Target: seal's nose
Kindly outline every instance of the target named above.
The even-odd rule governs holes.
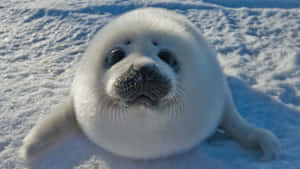
[[[158,77],[159,76],[161,76],[158,68],[155,64],[144,64],[142,65],[135,65],[134,68],[137,72],[139,72],[142,77],[143,81],[152,80]]]
[[[146,63],[140,64],[131,65],[127,71],[123,73],[123,75],[116,81],[115,86],[116,93],[128,103],[135,104],[143,104],[150,103],[150,105],[154,105],[158,103],[160,99],[167,95],[171,88],[171,82],[169,78],[160,72],[159,68],[155,64],[151,63]]]
[[[140,73],[144,74],[148,74],[154,72],[152,71],[157,71],[157,67],[153,64],[145,64],[147,65],[140,66],[139,71]]]

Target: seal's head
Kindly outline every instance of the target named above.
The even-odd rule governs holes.
[[[220,114],[213,114],[220,111],[220,105],[213,103],[218,99],[222,99],[222,93],[212,95],[217,97],[212,97],[210,93],[222,91],[221,87],[214,87],[221,82],[211,82],[211,80],[222,76],[218,72],[218,65],[214,65],[214,57],[204,40],[198,33],[195,27],[181,15],[161,9],[150,8],[132,11],[119,17],[101,29],[90,45],[85,55],[83,63],[75,76],[72,93],[78,122],[85,134],[93,141],[101,147],[113,153],[132,158],[156,158],[187,150],[209,135],[216,127]]]
[[[110,50],[105,58],[104,64],[107,70],[106,91],[107,95],[108,95],[117,101],[122,102],[128,106],[143,106],[151,108],[151,105],[155,107],[160,103],[169,102],[173,95],[176,82],[176,78],[179,68],[178,62],[175,55],[168,49],[159,49],[158,42],[145,37],[145,39],[139,41],[134,39],[128,40],[122,47],[118,46]],[[149,51],[141,51],[142,49],[146,49],[151,48]]]
[[[161,20],[145,14],[137,17],[135,12],[131,12],[123,15],[101,29],[92,42],[86,54],[85,62],[88,67],[84,67],[88,72],[89,77],[88,81],[93,81],[93,88],[99,90],[97,93],[101,96],[101,100],[103,107],[111,107],[112,104],[115,109],[121,109],[118,111],[126,111],[130,108],[159,109],[170,107],[172,103],[172,108],[182,97],[182,69],[184,65],[181,60],[195,51],[191,46],[193,39],[186,43],[188,39],[193,37],[189,34],[185,33],[185,28],[171,20]],[[93,73],[90,72],[93,68]]]
[[[177,77],[179,69],[179,64],[175,55],[172,51],[165,46],[162,50],[158,41],[140,34],[139,39],[131,38],[121,45],[119,44],[108,51],[104,59],[104,69],[106,69],[106,76],[105,93],[117,102],[121,102],[128,106],[141,106],[149,108],[157,107],[159,104],[162,106],[170,101],[170,99],[174,99],[176,90]]]

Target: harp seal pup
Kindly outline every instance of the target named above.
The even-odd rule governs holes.
[[[75,75],[71,90],[71,95],[67,102],[59,108],[47,118],[38,123],[27,136],[21,149],[22,156],[27,159],[33,159],[37,157],[58,140],[73,132],[81,131],[92,141],[104,149],[115,154],[134,159],[153,159],[167,156],[187,151],[207,138],[219,127],[243,145],[253,147],[258,147],[263,151],[262,160],[271,160],[279,157],[280,147],[278,139],[268,130],[255,127],[242,118],[234,105],[230,90],[217,59],[216,54],[194,25],[182,15],[164,9],[154,8],[147,8],[134,10],[118,17],[101,29],[87,49],[81,65]]]

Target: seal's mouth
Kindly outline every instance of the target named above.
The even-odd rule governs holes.
[[[127,101],[125,102],[129,105],[142,105],[147,107],[154,106],[158,104],[158,100],[151,97],[145,94],[142,94],[138,96],[133,99]]]

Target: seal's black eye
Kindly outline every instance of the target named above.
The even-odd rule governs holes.
[[[112,49],[106,58],[106,61],[105,61],[108,66],[111,66],[122,60],[126,55],[125,51],[121,48],[114,48],[116,49]]]
[[[125,45],[130,45],[131,43],[130,39],[129,41],[128,39],[125,43]]]
[[[175,57],[170,51],[166,50],[162,50],[158,53],[158,57],[173,68],[174,71],[177,72],[179,71],[179,66],[177,61]]]
[[[156,41],[152,41],[152,43],[154,46],[158,46],[158,43]]]

